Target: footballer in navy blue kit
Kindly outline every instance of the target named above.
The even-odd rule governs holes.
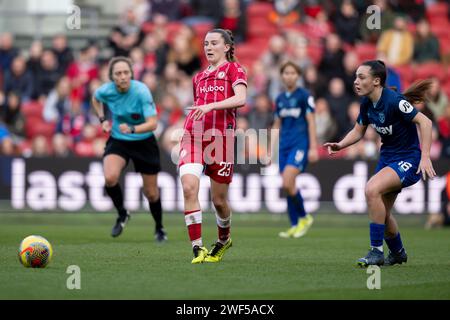
[[[279,233],[279,236],[285,238],[299,238],[306,234],[313,222],[313,217],[305,212],[303,200],[300,191],[296,186],[296,177],[305,170],[309,160],[313,161],[317,161],[318,156],[317,151],[317,143],[314,114],[314,100],[307,90],[296,86],[301,73],[300,68],[294,63],[288,61],[281,66],[280,71],[282,80],[287,90],[281,93],[276,99],[275,103],[276,107],[275,115],[275,119],[272,129],[280,129],[279,146],[279,169],[283,179],[283,188],[287,195],[288,211],[291,227],[287,230]]]
[[[407,254],[402,242],[397,223],[391,212],[396,198],[401,189],[412,185],[419,181],[421,176],[425,180],[427,176],[432,179],[436,176],[430,157],[432,122],[411,104],[425,101],[425,96],[431,84],[430,79],[416,82],[402,94],[396,92],[385,87],[386,75],[386,68],[384,62],[377,60],[363,62],[357,70],[354,85],[356,93],[362,98],[359,117],[353,129],[339,142],[324,143],[329,153],[333,154],[359,141],[364,135],[368,125],[372,126],[381,137],[382,144],[380,152],[380,157],[375,173],[366,184],[365,193],[368,209],[370,222],[370,236],[371,248],[366,256],[357,260],[358,265],[364,267],[371,265],[388,265],[407,263]],[[383,238],[389,249],[389,253],[385,260],[383,249]],[[420,132],[420,142],[417,130],[418,127]]]
[[[105,188],[107,193],[111,198],[118,213],[118,217],[111,233],[113,237],[119,236],[131,216],[124,206],[123,194],[119,182],[120,175],[131,159],[137,172],[141,173],[143,181],[143,192],[149,202],[150,210],[155,222],[155,239],[159,242],[166,241],[167,237],[162,224],[162,209],[157,182],[157,175],[160,170],[159,148],[155,137],[152,131],[157,128],[157,114],[155,105],[150,91],[146,85],[139,81],[133,80],[133,71],[131,61],[125,57],[114,57],[109,64],[109,75],[111,82],[106,83],[96,90],[92,99],[92,104],[99,118],[104,132],[112,132],[106,144],[103,160],[103,167],[105,179]],[[109,120],[105,118],[102,103],[106,105],[112,114],[112,126]]]

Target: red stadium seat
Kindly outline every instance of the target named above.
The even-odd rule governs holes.
[[[273,9],[273,4],[269,3],[254,2],[250,4],[249,4],[247,8],[247,16],[250,20],[251,17],[263,17],[267,19],[270,13]]]
[[[54,123],[48,123],[42,120],[42,118],[38,117],[29,117],[26,119],[25,126],[25,131],[26,135],[28,138],[32,138],[36,136],[37,135],[43,135],[48,138],[52,137],[55,131],[56,124]]]
[[[206,33],[210,30],[214,28],[214,24],[210,23],[198,23],[200,24],[195,24],[192,26],[195,31],[197,38],[201,40],[203,44],[203,40],[206,35]]]
[[[411,66],[410,64],[404,64],[406,65],[398,66],[394,67],[393,69],[398,72],[399,75],[403,85],[403,83],[410,84],[414,79],[414,70]]]
[[[415,71],[415,78],[418,79],[426,79],[432,77],[437,77],[440,81],[444,81],[445,80],[447,76],[447,72],[445,67],[440,63],[436,62],[431,62],[422,64],[416,66]]]
[[[272,24],[270,23],[266,23],[262,24],[251,24],[248,26],[248,30],[247,32],[248,36],[248,40],[251,41],[255,39],[268,38],[278,33],[278,28]]]
[[[450,97],[450,81],[448,81],[441,86],[441,87],[444,92],[445,92],[448,97]]]
[[[360,43],[362,44],[357,44],[355,47],[355,51],[358,56],[360,61],[371,60],[377,59],[376,58],[377,54],[377,50],[376,45],[368,43]]]
[[[437,2],[439,3],[435,3],[428,6],[426,10],[426,15],[429,21],[436,17],[440,17],[447,16],[448,14],[448,4],[443,2]]]
[[[320,62],[322,58],[323,53],[323,49],[321,46],[308,44],[307,51],[309,58],[312,60],[313,64],[317,66]]]
[[[37,101],[29,101],[24,103],[23,103],[21,107],[21,111],[25,118],[30,117],[38,117],[42,118],[43,110],[43,105]]]
[[[447,36],[449,32],[450,28],[450,23],[447,22],[446,24],[432,24],[431,27],[431,31],[435,36],[439,38]]]

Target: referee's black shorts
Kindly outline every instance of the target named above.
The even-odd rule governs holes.
[[[151,175],[156,174],[160,171],[160,157],[159,148],[155,137],[153,136],[143,140],[133,141],[119,140],[110,136],[106,144],[103,158],[110,154],[118,155],[126,160],[127,166],[130,159],[133,161],[135,171],[143,174],[147,174]]]

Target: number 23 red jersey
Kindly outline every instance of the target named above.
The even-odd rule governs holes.
[[[193,79],[193,87],[194,105],[199,106],[211,103],[225,100],[235,95],[232,88],[238,84],[243,84],[247,86],[247,77],[243,68],[236,62],[229,62],[227,61],[212,71],[205,70],[195,75]],[[212,135],[225,135],[227,129],[235,129],[236,123],[236,109],[226,109],[224,110],[214,110],[207,113],[202,119],[195,121],[192,118],[193,111],[190,112],[185,121],[185,130],[191,133],[197,134],[206,132],[208,130],[213,129]]]

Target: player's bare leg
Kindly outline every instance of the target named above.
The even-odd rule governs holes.
[[[368,254],[364,257],[358,260],[357,264],[361,266],[376,265],[384,265],[383,240],[386,229],[386,224],[387,212],[391,212],[386,207],[385,203],[383,200],[383,195],[400,190],[401,188],[401,182],[396,172],[391,167],[386,167],[382,169],[369,180],[366,186],[365,193],[368,207],[370,223],[370,232],[371,248]],[[391,223],[390,228],[395,227]]]

